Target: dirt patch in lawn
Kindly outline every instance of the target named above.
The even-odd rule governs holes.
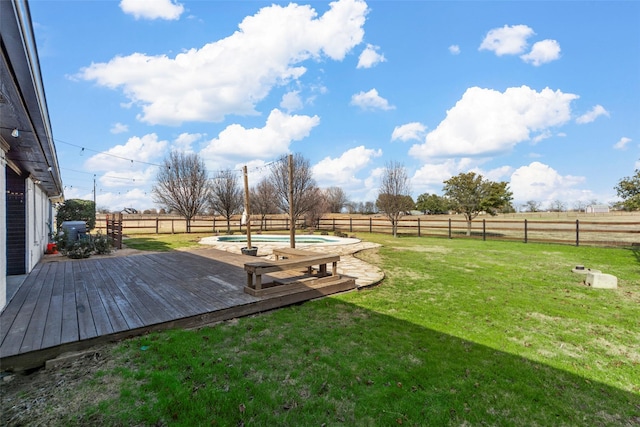
[[[0,384],[0,426],[41,426],[62,425],[72,416],[78,421],[77,415],[81,414],[85,408],[119,396],[121,379],[108,374],[122,362],[112,354],[113,344],[94,348],[54,368],[43,368],[35,371],[16,374],[3,374]],[[95,375],[99,372],[104,372],[104,375]]]

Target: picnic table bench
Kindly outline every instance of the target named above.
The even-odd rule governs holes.
[[[320,254],[317,252],[299,249],[293,248],[276,248],[271,251],[277,261],[280,257],[285,258],[298,258],[308,256],[315,256]]]
[[[328,255],[305,251],[308,254],[292,253],[287,254],[288,259],[280,259],[273,261],[263,261],[249,262],[244,264],[244,268],[247,273],[247,287],[258,290],[262,289],[262,275],[273,272],[294,270],[301,268],[306,268],[309,275],[314,265],[319,266],[317,276],[322,277],[330,275],[333,276],[337,274],[337,264],[340,259],[340,255]],[[331,274],[327,273],[327,264],[332,263],[332,267]],[[281,251],[279,256],[283,256]]]

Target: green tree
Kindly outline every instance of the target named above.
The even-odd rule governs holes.
[[[57,210],[56,226],[59,229],[63,221],[85,221],[89,230],[95,228],[96,219],[95,212],[95,206],[94,201],[78,199],[69,199],[64,202]]]
[[[444,197],[439,196],[436,194],[429,194],[426,193],[419,195],[416,204],[416,209],[429,214],[443,214],[449,212],[449,201]]]
[[[382,180],[381,185],[376,203],[377,208],[390,220],[392,227],[392,235],[397,238],[397,232],[398,222],[401,216],[414,207],[415,203],[409,194],[410,190],[409,181],[406,170],[402,164],[397,162],[389,162],[386,166],[382,176]]]
[[[471,235],[471,224],[473,219],[481,212],[485,212],[491,215],[496,215],[499,210],[511,208],[512,193],[508,188],[508,183],[504,182],[495,182],[484,179],[480,174],[476,175],[473,171],[468,173],[462,173],[445,181],[443,191],[446,197],[450,200],[452,209],[464,215],[467,221],[467,235]]]
[[[615,187],[614,187],[618,195],[622,200],[622,205],[625,210],[633,211],[634,210],[640,210],[640,169],[635,169],[635,175],[621,179]]]

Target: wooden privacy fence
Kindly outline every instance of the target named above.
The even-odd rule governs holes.
[[[520,241],[525,243],[534,242],[543,242],[579,245],[618,246],[640,245],[640,216],[628,216],[618,220],[614,217],[567,219],[541,219],[519,218],[515,219],[498,217],[484,218],[477,218],[472,222],[471,233],[467,236],[467,222],[459,216],[403,216],[398,224],[398,234],[425,237],[466,238]],[[120,234],[136,234],[149,233],[162,234],[187,232],[185,219],[177,216],[127,215],[119,214],[117,222],[112,215],[98,215],[97,228],[109,227],[109,219],[120,226]],[[349,233],[354,234],[366,232],[391,234],[392,230],[390,221],[382,215],[366,216],[355,216],[341,215],[321,218],[312,228],[333,233]],[[227,222],[224,217],[195,217],[191,222],[191,232],[210,232],[214,234],[225,234],[227,230]],[[275,231],[289,230],[289,218],[284,215],[273,215],[267,217],[260,227],[260,218],[252,217],[252,230]],[[232,218],[230,225],[231,231],[235,233],[244,233],[246,228],[240,223],[241,216]],[[307,229],[307,224],[303,218],[296,223],[296,229]]]
[[[113,214],[107,215],[105,223],[106,227],[106,233],[112,240],[113,244],[116,249],[122,249],[123,222],[123,217],[122,212],[118,214]]]

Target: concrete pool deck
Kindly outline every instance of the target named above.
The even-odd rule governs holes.
[[[382,270],[378,267],[356,258],[354,254],[363,250],[379,247],[381,245],[352,238],[340,238],[331,236],[330,239],[335,239],[337,243],[296,243],[296,248],[323,253],[334,253],[340,255],[341,259],[338,265],[338,274],[355,277],[357,287],[371,286],[379,283],[384,277]],[[241,248],[246,247],[246,242],[227,242],[219,241],[217,236],[200,239],[200,243],[217,249],[241,255]],[[273,249],[285,247],[289,247],[289,241],[275,242],[255,242],[252,236],[252,245],[258,247],[258,257],[263,257],[270,260],[274,260]],[[289,238],[288,234],[281,237]],[[301,238],[305,235],[296,235]],[[255,238],[260,237],[256,234]]]

